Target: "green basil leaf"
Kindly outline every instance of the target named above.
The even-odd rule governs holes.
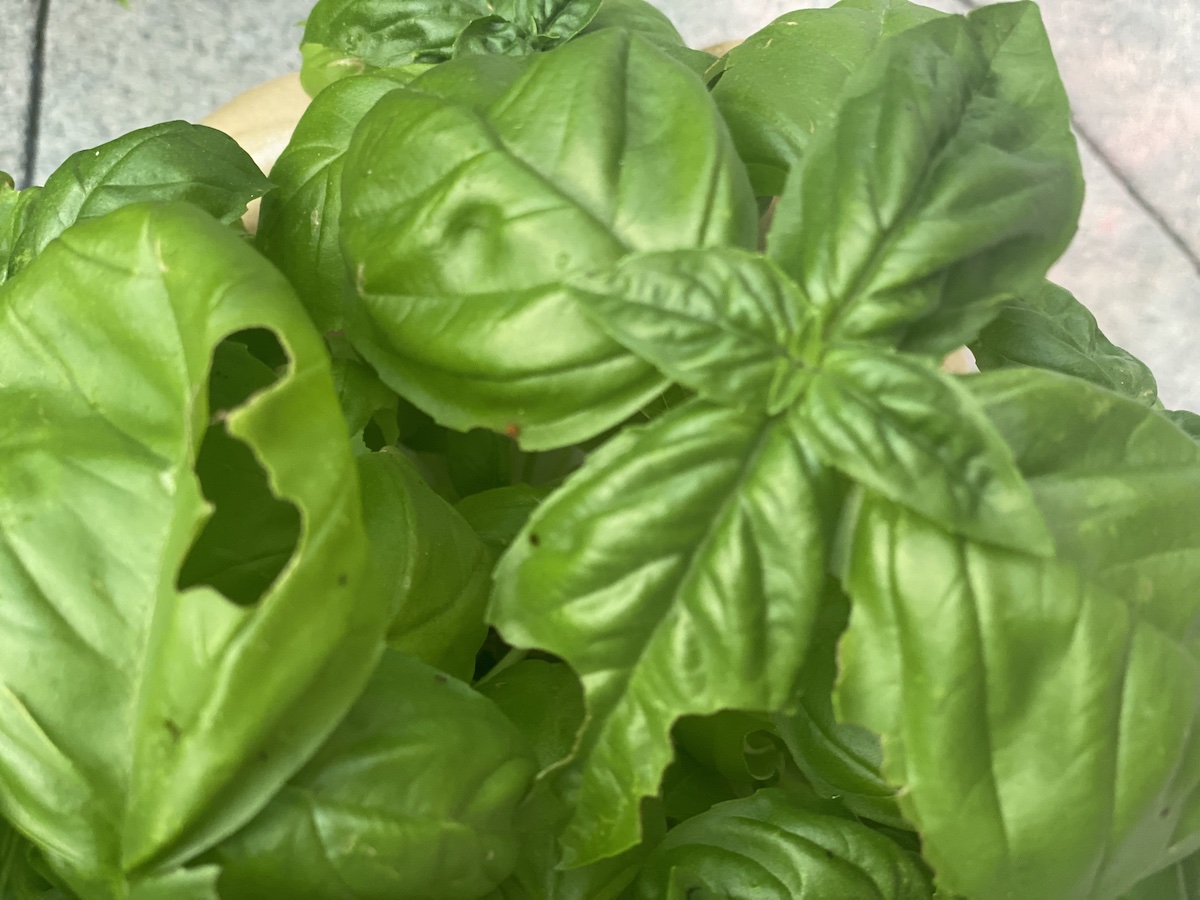
[[[278,187],[263,198],[255,244],[290,280],[320,332],[342,329],[344,297],[351,283],[340,253],[337,225],[341,207],[341,180],[344,156],[353,131],[364,114],[383,96],[401,86],[404,76],[379,75],[345,80],[316,97],[303,114],[289,142],[272,169],[271,178]]]
[[[333,334],[325,337],[330,353],[333,379],[340,406],[354,444],[360,452],[368,452],[364,442],[364,433],[369,424],[376,423],[386,444],[395,444],[400,438],[398,418],[399,397],[384,385],[373,370],[363,362],[344,336]]]
[[[105,898],[131,873],[151,882],[247,821],[307,758],[354,699],[373,667],[384,627],[385,599],[363,589],[366,552],[356,479],[322,344],[283,278],[235,234],[191,206],[136,205],[73,227],[6,286],[0,301],[0,580],[8,626],[0,632],[0,811],[43,849],[56,872],[72,884],[103,882]],[[194,470],[211,415],[206,386],[213,350],[226,335],[252,327],[269,327],[290,358],[276,382],[218,417],[228,435],[247,444],[277,497],[300,512],[300,533],[290,561],[259,601],[236,604],[208,586],[179,590],[175,579],[210,510]]]
[[[540,771],[544,772],[570,755],[585,717],[582,689],[578,679],[567,665],[538,659],[525,659],[505,669],[477,686],[479,692],[493,701],[524,734],[536,756]]]
[[[488,631],[483,619],[490,586],[491,556],[464,518],[430,488],[415,467],[400,454],[393,451],[359,456],[358,465],[363,489],[364,517],[375,558],[392,599],[392,616],[387,635],[388,645],[466,681],[473,675],[475,655]]]
[[[340,250],[339,218],[341,213],[344,158],[356,125],[381,97],[406,84],[430,93],[486,104],[519,74],[520,68],[492,57],[441,65],[422,73],[418,68],[374,71],[371,75],[344,81],[317,96],[304,112],[289,142],[272,169],[271,176],[276,187],[263,198],[256,238],[257,247],[289,278],[320,331],[343,329],[346,295],[354,290]]]
[[[457,504],[458,511],[477,533],[484,544],[494,551],[498,557],[511,544],[546,495],[546,491],[523,483],[494,489],[466,497]]]
[[[490,702],[465,685],[397,652],[388,651],[363,695],[323,747],[246,828],[216,848],[212,856],[223,868],[219,884],[221,900],[261,900],[268,897],[295,900],[428,898],[474,900],[493,888],[512,872],[518,849],[513,817],[533,778],[535,763],[520,733]]]
[[[826,464],[840,470],[853,480],[933,519],[948,529],[987,542],[1037,553],[1052,553],[1052,545],[1043,519],[1005,444],[960,382],[917,359],[862,349],[842,349],[829,352],[810,387],[803,413],[814,447]]]
[[[455,57],[498,55],[501,56],[524,57],[536,52],[530,33],[518,25],[500,16],[492,15],[475,20],[464,30],[455,43],[454,48]]]
[[[1183,814],[1195,814],[1200,775],[1200,652],[1189,632],[1164,629],[1135,597],[1119,595],[1060,560],[1042,559],[955,537],[888,500],[868,496],[852,529],[845,583],[854,603],[849,627],[838,651],[842,669],[836,695],[840,714],[881,734],[885,750],[884,772],[896,787],[901,808],[921,833],[923,851],[944,890],[980,900],[1017,897],[1113,898],[1161,866]],[[1194,589],[1162,601],[1195,623],[1200,600]]]
[[[39,187],[32,187],[21,191],[17,191],[0,183],[0,285],[7,279],[15,243],[24,228],[32,202],[43,189]]]
[[[912,828],[903,818],[895,801],[895,790],[882,774],[883,751],[878,736],[856,724],[838,721],[834,713],[832,695],[838,672],[835,650],[849,618],[849,601],[834,580],[830,578],[815,622],[811,649],[802,674],[799,699],[794,711],[774,713],[771,718],[776,731],[786,746],[794,762],[820,797],[838,802],[855,815],[901,829]]]
[[[748,411],[776,413],[796,403],[812,378],[807,362],[815,355],[807,346],[809,315],[798,289],[771,261],[760,255],[732,248],[643,254],[627,257],[612,270],[575,283],[586,295],[585,306],[612,337],[670,377],[712,401]]]
[[[355,346],[393,388],[448,427],[464,431],[477,427],[518,435],[523,446],[533,450],[576,443],[619,423],[664,390],[664,380],[652,368],[616,344],[586,314],[567,280],[609,266],[628,253],[753,243],[756,211],[743,170],[704,85],[648,44],[614,28],[531,58],[522,76],[484,116],[461,105],[407,91],[387,96],[364,118],[351,143],[343,181],[342,246],[356,281],[358,318],[347,327]],[[666,133],[690,151],[664,168],[661,139]],[[542,111],[566,103],[574,110],[570,117],[546,116]]]
[[[710,54],[687,47],[681,35],[667,16],[646,0],[601,0],[598,10],[590,22],[579,34],[584,35],[591,34],[607,29],[619,29],[634,34],[653,44],[667,55],[682,63],[697,75],[703,75],[714,61]]]
[[[731,793],[723,799],[749,795],[757,788],[776,781],[783,770],[787,755],[786,748],[774,733],[769,717],[738,710],[725,710],[708,716],[689,716],[678,720],[672,732],[676,752],[719,775]]]
[[[492,14],[492,4],[486,0],[318,0],[307,18],[301,49],[304,57],[300,80],[311,97],[339,79],[380,68],[398,68],[414,64],[435,64],[450,59],[456,39],[472,21]]]
[[[129,894],[129,900],[223,900],[217,892],[218,868],[211,866],[180,869],[167,875],[150,879],[137,884]]]
[[[1130,891],[1123,896],[1121,900],[1191,900],[1200,895],[1200,851],[1178,863],[1168,867],[1138,884]]]
[[[682,822],[708,811],[713,806],[741,796],[733,791],[728,781],[712,768],[705,765],[680,748],[676,746],[674,758],[663,774],[661,793],[663,809],[669,827],[673,827]]]
[[[1178,410],[1174,411],[1167,411],[1165,414],[1173,423],[1196,441],[1200,441],[1200,414],[1185,410]]]
[[[1078,377],[1151,406],[1157,402],[1157,384],[1149,368],[1124,350],[1112,344],[1101,332],[1092,313],[1068,291],[1047,280],[1005,303],[996,319],[987,326],[970,345],[980,370],[1014,367],[1035,367]]]
[[[944,16],[890,38],[848,84],[835,124],[814,137],[779,202],[768,247],[823,315],[825,331],[845,339],[871,340],[939,356],[970,340],[995,313],[1004,295],[1037,284],[1067,245],[1075,229],[1083,195],[1081,170],[1066,99],[1037,7],[1031,1],[982,7],[966,18]]]
[[[539,781],[521,810],[518,820],[518,831],[521,850],[514,874],[483,900],[624,900],[647,855],[666,831],[665,821],[657,810],[642,813],[643,842],[616,856],[569,869],[562,868],[558,840],[561,830],[571,818],[572,805],[552,778]],[[646,807],[658,806],[647,802]]]
[[[136,130],[103,145],[71,155],[47,180],[44,189],[33,198],[25,213],[24,226],[12,245],[9,276],[21,270],[75,222],[97,218],[115,210],[138,202],[184,200],[227,224],[234,223],[245,213],[249,202],[268,192],[272,186],[251,158],[226,134],[204,126],[175,121]]]
[[[535,39],[541,49],[547,49],[570,39],[579,33],[594,19],[601,4],[601,0],[495,0],[496,13],[511,21]]]
[[[507,485],[511,482],[515,456],[518,451],[513,440],[505,435],[478,429],[467,433],[448,430],[444,436],[444,444],[448,474],[459,497],[467,496]]]
[[[669,46],[684,47],[685,42],[669,17],[647,0],[601,0],[597,12],[582,30],[581,34],[591,34],[608,28],[618,28],[637,35],[663,48]]]
[[[568,870],[561,869],[558,835],[571,817],[570,787],[554,768],[572,752],[585,715],[583,693],[578,679],[567,665],[528,658],[484,680],[477,686],[517,725],[533,747],[541,772],[534,788],[517,817],[520,851],[515,871],[487,900],[616,900],[633,880],[646,848],[639,847],[619,857]],[[661,822],[648,815],[647,831],[661,831]]]
[[[930,900],[934,889],[918,860],[877,832],[850,820],[814,813],[798,805],[783,791],[767,788],[748,798],[726,802],[675,827],[649,858],[632,894],[633,900],[686,900],[691,897],[769,900],[824,900],[835,897],[874,898],[878,900]]]
[[[360,59],[347,55],[345,51],[337,47],[313,43],[303,43],[300,48],[302,60],[300,78],[302,88],[313,99],[330,86],[346,78],[376,71],[376,67],[369,67]],[[423,64],[411,63],[415,67]]]
[[[36,860],[37,852],[33,845],[2,819],[0,819],[0,896],[8,900],[67,900],[67,895],[52,885],[43,875]]]
[[[785,14],[728,52],[719,65],[720,78],[712,92],[727,122],[759,196],[781,195],[787,177],[816,134],[834,120],[847,79],[864,65],[882,42],[894,35],[943,14],[904,0],[846,0],[829,9],[805,9]]]
[[[1035,370],[1003,370],[966,380],[968,385],[1010,448],[1053,535],[1059,557],[1072,563],[1118,596],[1138,605],[1139,613],[1168,631],[1193,628],[1188,605],[1181,605],[1200,581],[1200,446],[1158,413],[1135,401],[1070,378]]]
[[[542,504],[499,565],[489,618],[511,645],[544,649],[567,661],[582,678],[589,715],[569,771],[580,780],[574,815],[564,835],[565,862],[570,867],[614,855],[638,843],[640,801],[655,794],[671,755],[670,731],[679,716],[708,714],[726,708],[769,710],[786,706],[793,695],[824,572],[825,479],[784,421],[765,420],[693,400],[640,429],[626,431],[595,453],[578,473]]]

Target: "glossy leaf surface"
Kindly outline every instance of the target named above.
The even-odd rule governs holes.
[[[839,469],[855,481],[929,517],[948,528],[986,541],[1039,553],[1051,552],[1045,524],[1001,437],[974,404],[973,398],[952,378],[909,356],[857,350],[835,350],[827,356],[807,395],[803,416],[814,446],[826,464]]]
[[[731,249],[720,251],[683,251],[629,256],[610,272],[576,283],[586,293],[585,306],[611,336],[671,378],[716,403],[750,411],[780,412],[798,400],[811,379],[811,348],[807,347],[809,312],[796,286],[765,257]]]
[[[846,579],[854,610],[839,652],[843,668],[837,696],[841,715],[883,735],[885,775],[898,787],[900,807],[922,835],[923,851],[943,890],[985,900],[1017,896],[1060,900],[1119,896],[1161,859],[1200,782],[1200,654],[1192,637],[1161,625],[1165,618],[1194,618],[1200,595],[1166,592],[1138,605],[1061,561],[1041,559],[953,537],[888,501],[867,498],[856,521]]]
[[[653,44],[669,56],[681,63],[698,75],[703,75],[715,59],[708,53],[689,48],[671,20],[655,6],[646,0],[601,0],[596,14],[580,34],[585,35],[612,28],[620,29],[632,33]]]
[[[567,279],[607,266],[634,252],[753,243],[755,212],[743,171],[704,86],[649,44],[614,28],[533,57],[522,75],[484,115],[460,104],[407,92],[389,95],[364,118],[347,156],[342,231],[343,250],[354,274],[362,316],[348,331],[354,343],[390,385],[442,423],[460,431],[480,427],[516,434],[529,450],[564,445],[594,436],[639,409],[665,387],[661,375],[616,344],[585,314]],[[664,169],[662,137],[688,145],[689,153]],[[569,102],[572,116],[543,116],[538,111]]]
[[[22,231],[32,202],[42,190],[39,186],[17,191],[0,182],[0,284],[7,280],[15,243]]]
[[[794,438],[785,421],[766,421],[694,400],[641,429],[625,432],[594,455],[579,473],[540,507],[499,566],[490,619],[512,644],[545,649],[566,660],[581,675],[590,714],[572,766],[580,782],[575,812],[564,838],[567,864],[575,865],[612,855],[638,843],[640,799],[656,794],[671,753],[670,732],[677,717],[729,708],[774,709],[789,703],[805,653],[824,568],[824,475]]]
[[[99,217],[128,205],[149,201],[186,201],[229,225],[243,216],[250,201],[265,194],[272,186],[250,157],[227,135],[209,127],[174,121],[139,129],[97,147],[73,154],[51,175],[25,211],[23,225],[14,242],[8,268],[10,276],[25,267],[71,224]]]
[[[813,646],[802,673],[799,699],[794,710],[776,712],[771,717],[772,723],[797,766],[819,796],[837,802],[855,815],[896,828],[908,829],[895,800],[895,790],[882,774],[883,750],[877,735],[857,724],[839,721],[833,709],[832,694],[839,670],[836,655],[838,642],[847,624],[850,610],[849,601],[836,583],[827,583],[814,628]]]
[[[832,123],[848,79],[862,67],[883,41],[898,33],[942,15],[932,9],[902,0],[845,0],[828,9],[805,9],[785,14],[728,52],[712,71],[720,75],[713,92],[760,197],[781,195],[788,175],[818,131]]]
[[[265,898],[383,900],[408,897],[430,900],[476,900],[512,872],[518,848],[512,819],[534,776],[535,763],[522,736],[490,701],[453,679],[400,653],[388,650],[366,691],[327,742],[254,821],[212,854],[222,867],[221,900],[261,900]]]
[[[493,5],[485,0],[318,0],[306,19],[302,48],[305,58],[300,80],[312,97],[335,81],[373,69],[443,62],[451,57],[455,41],[464,29],[474,20],[491,14]]]
[[[555,766],[570,756],[585,716],[582,689],[578,679],[567,665],[528,658],[485,680],[479,687],[517,725],[533,747],[541,772],[517,817],[520,850],[515,871],[487,900],[616,900],[632,882],[647,850],[643,845],[616,856],[580,868],[560,869],[559,834],[570,819],[572,809],[570,781]],[[649,831],[659,830],[652,815]],[[658,835],[651,835],[646,840],[652,843]]]
[[[816,135],[780,200],[769,239],[769,251],[799,283],[809,301],[822,311],[823,331],[845,339],[870,340],[935,354],[948,353],[973,336],[995,313],[1005,294],[1038,284],[1073,235],[1082,201],[1082,177],[1066,99],[1036,5],[1025,2],[982,7],[967,17],[944,17],[909,29],[889,39],[845,88],[847,98],[837,110],[836,124]]]
[[[852,820],[818,814],[804,809],[783,791],[768,789],[747,798],[722,803],[674,828],[647,861],[632,896],[638,900],[687,900],[691,897],[769,900],[825,900],[836,896],[879,900],[930,900],[933,888],[918,861],[882,835]]]
[[[546,49],[573,37],[585,28],[595,16],[602,0],[495,0],[496,12],[521,28],[534,39],[535,45],[540,49]]]
[[[232,232],[190,206],[135,206],[71,229],[3,288],[0,311],[0,578],[5,598],[0,643],[0,809],[45,851],[55,869],[76,884],[104,881],[93,896],[117,896],[124,880],[149,882],[245,822],[307,757],[353,700],[369,673],[382,635],[384,602],[361,589],[366,553],[356,480],[323,349],[286,282]],[[206,387],[213,350],[225,335],[262,324],[275,332],[291,360],[276,384],[223,415],[227,435],[249,445],[276,495],[299,510],[302,526],[290,561],[260,599],[237,606],[208,586],[179,591],[176,574],[210,511],[193,468],[210,413]]]
[[[1157,401],[1157,384],[1148,367],[1105,337],[1091,312],[1065,289],[1047,281],[1032,288],[1004,306],[995,320],[989,324],[970,345],[981,370],[1017,367],[1035,367],[1078,377],[1151,406]]]
[[[1054,538],[1058,554],[1118,596],[1140,607],[1143,615],[1167,616],[1156,621],[1167,631],[1193,628],[1191,597],[1200,574],[1200,447],[1159,414],[1138,403],[1073,379],[1043,372],[1008,370],[977,377],[968,383],[983,409],[1010,447]]]
[[[289,142],[272,169],[271,177],[278,188],[263,199],[255,244],[290,280],[320,332],[342,328],[344,295],[350,290],[350,278],[341,257],[337,225],[341,207],[342,161],[355,126],[380,97],[400,86],[397,80],[382,74],[345,80],[322,93],[307,108]]]
[[[388,645],[467,681],[471,677],[476,653],[485,636],[484,611],[489,594],[491,555],[465,520],[428,486],[411,462],[395,451],[387,451],[359,457],[358,464],[364,497],[364,516],[377,567],[391,597],[392,612],[387,634]]]

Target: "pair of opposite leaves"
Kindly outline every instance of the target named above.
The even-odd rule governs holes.
[[[470,104],[436,97],[431,81],[383,99],[363,118],[345,159],[340,240],[358,288],[349,332],[392,385],[451,425],[518,426],[530,446],[567,442],[616,422],[662,388],[660,371],[708,397],[611,446],[537,517],[502,571],[493,617],[514,642],[551,648],[583,674],[593,716],[576,763],[584,770],[580,805],[568,837],[568,860],[582,862],[609,855],[637,840],[637,800],[656,791],[676,716],[730,706],[776,709],[791,702],[808,624],[828,553],[815,476],[828,466],[954,533],[1003,549],[1069,595],[1070,569],[1049,577],[1038,567],[1055,546],[1021,474],[976,400],[918,360],[862,349],[863,341],[933,354],[975,336],[1006,291],[1030,288],[1063,249],[1079,212],[1079,176],[1061,92],[1035,10],[1019,5],[921,26],[889,43],[830,102],[830,112],[793,171],[768,248],[786,274],[750,254],[670,250],[753,244],[751,192],[711,102],[697,83],[641,44],[613,36],[580,41],[530,64],[502,94]],[[1074,895],[1133,881],[1145,871],[1119,860],[1107,871],[1090,863],[1106,842],[1086,827],[1067,840],[1061,860],[1037,868],[1022,857],[1022,840],[1049,827],[1037,817],[1007,855],[972,862],[941,807],[923,815],[909,806],[947,880],[983,897],[1019,887]],[[666,179],[648,148],[680,125],[706,123]],[[559,91],[581,97],[570,125],[532,110],[552,108]],[[583,93],[598,70],[647,89]],[[1080,746],[1111,747],[1110,724],[1096,721]],[[1113,824],[1117,844],[1144,840],[1138,823]],[[1183,813],[1168,806],[1155,840],[1163,845]],[[866,724],[894,737],[896,720],[864,713]],[[772,598],[747,623],[744,597]],[[611,153],[571,153],[574,143],[603,148],[619,133]],[[580,275],[620,261],[617,274],[580,281]],[[1163,762],[1154,785],[1169,783],[1177,756]],[[645,542],[646,521],[660,521],[662,541]],[[559,335],[553,345],[530,343],[532,332]],[[999,799],[980,829],[1005,818]],[[1035,801],[1032,791],[1004,801],[1025,808]],[[709,185],[702,208],[693,203],[696,184]],[[1140,815],[1154,805],[1143,792],[1133,806]],[[1062,654],[1056,644],[1036,649],[1040,659]],[[729,634],[743,645],[730,663]],[[1192,664],[1176,653],[1176,676]],[[896,782],[914,780],[892,762]],[[653,371],[618,343],[655,363]],[[739,73],[733,56],[722,79]],[[977,733],[978,719],[957,724]]]

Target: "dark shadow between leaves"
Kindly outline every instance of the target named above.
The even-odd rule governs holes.
[[[238,606],[254,605],[265,595],[292,558],[300,537],[301,517],[295,505],[273,494],[266,472],[250,446],[226,430],[227,415],[273,385],[286,373],[290,360],[274,333],[265,329],[254,329],[233,334],[215,348],[209,380],[210,421],[194,467],[204,496],[215,508],[182,564],[177,582],[180,591],[199,586],[212,587]]]

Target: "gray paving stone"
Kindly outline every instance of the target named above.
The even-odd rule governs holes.
[[[1155,3],[1084,0],[1043,0],[1043,15],[1055,46],[1076,117],[1147,198],[1194,247],[1200,247],[1200,6],[1197,0],[1161,0]]]
[[[1080,229],[1070,250],[1051,273],[1051,277],[1071,291],[1094,312],[1105,334],[1150,365],[1157,377],[1164,402],[1170,407],[1200,410],[1200,277],[1159,228],[1137,207],[1126,190],[1090,151],[1082,153],[1088,188]]]
[[[1077,122],[1137,194],[1141,195],[1191,248],[1200,248],[1200,61],[1200,7],[1192,0],[1167,0],[1154,4],[1084,0],[1042,0],[1042,9]],[[1166,403],[1200,411],[1200,276],[1192,259],[1179,250],[1098,157],[1085,147],[1083,153],[1088,190],[1079,236],[1053,274],[1093,310],[1109,337],[1146,361],[1156,373]]]
[[[129,130],[173,118],[196,120],[248,88],[299,66],[298,45],[301,33],[297,25],[311,7],[313,0],[132,0],[129,10],[110,0],[54,0],[50,22],[41,143],[37,171],[40,182],[72,152],[109,140]]]
[[[8,172],[20,182],[24,161],[24,149],[30,78],[30,66],[33,42],[32,37],[36,9],[35,0],[0,0],[0,171]]]

